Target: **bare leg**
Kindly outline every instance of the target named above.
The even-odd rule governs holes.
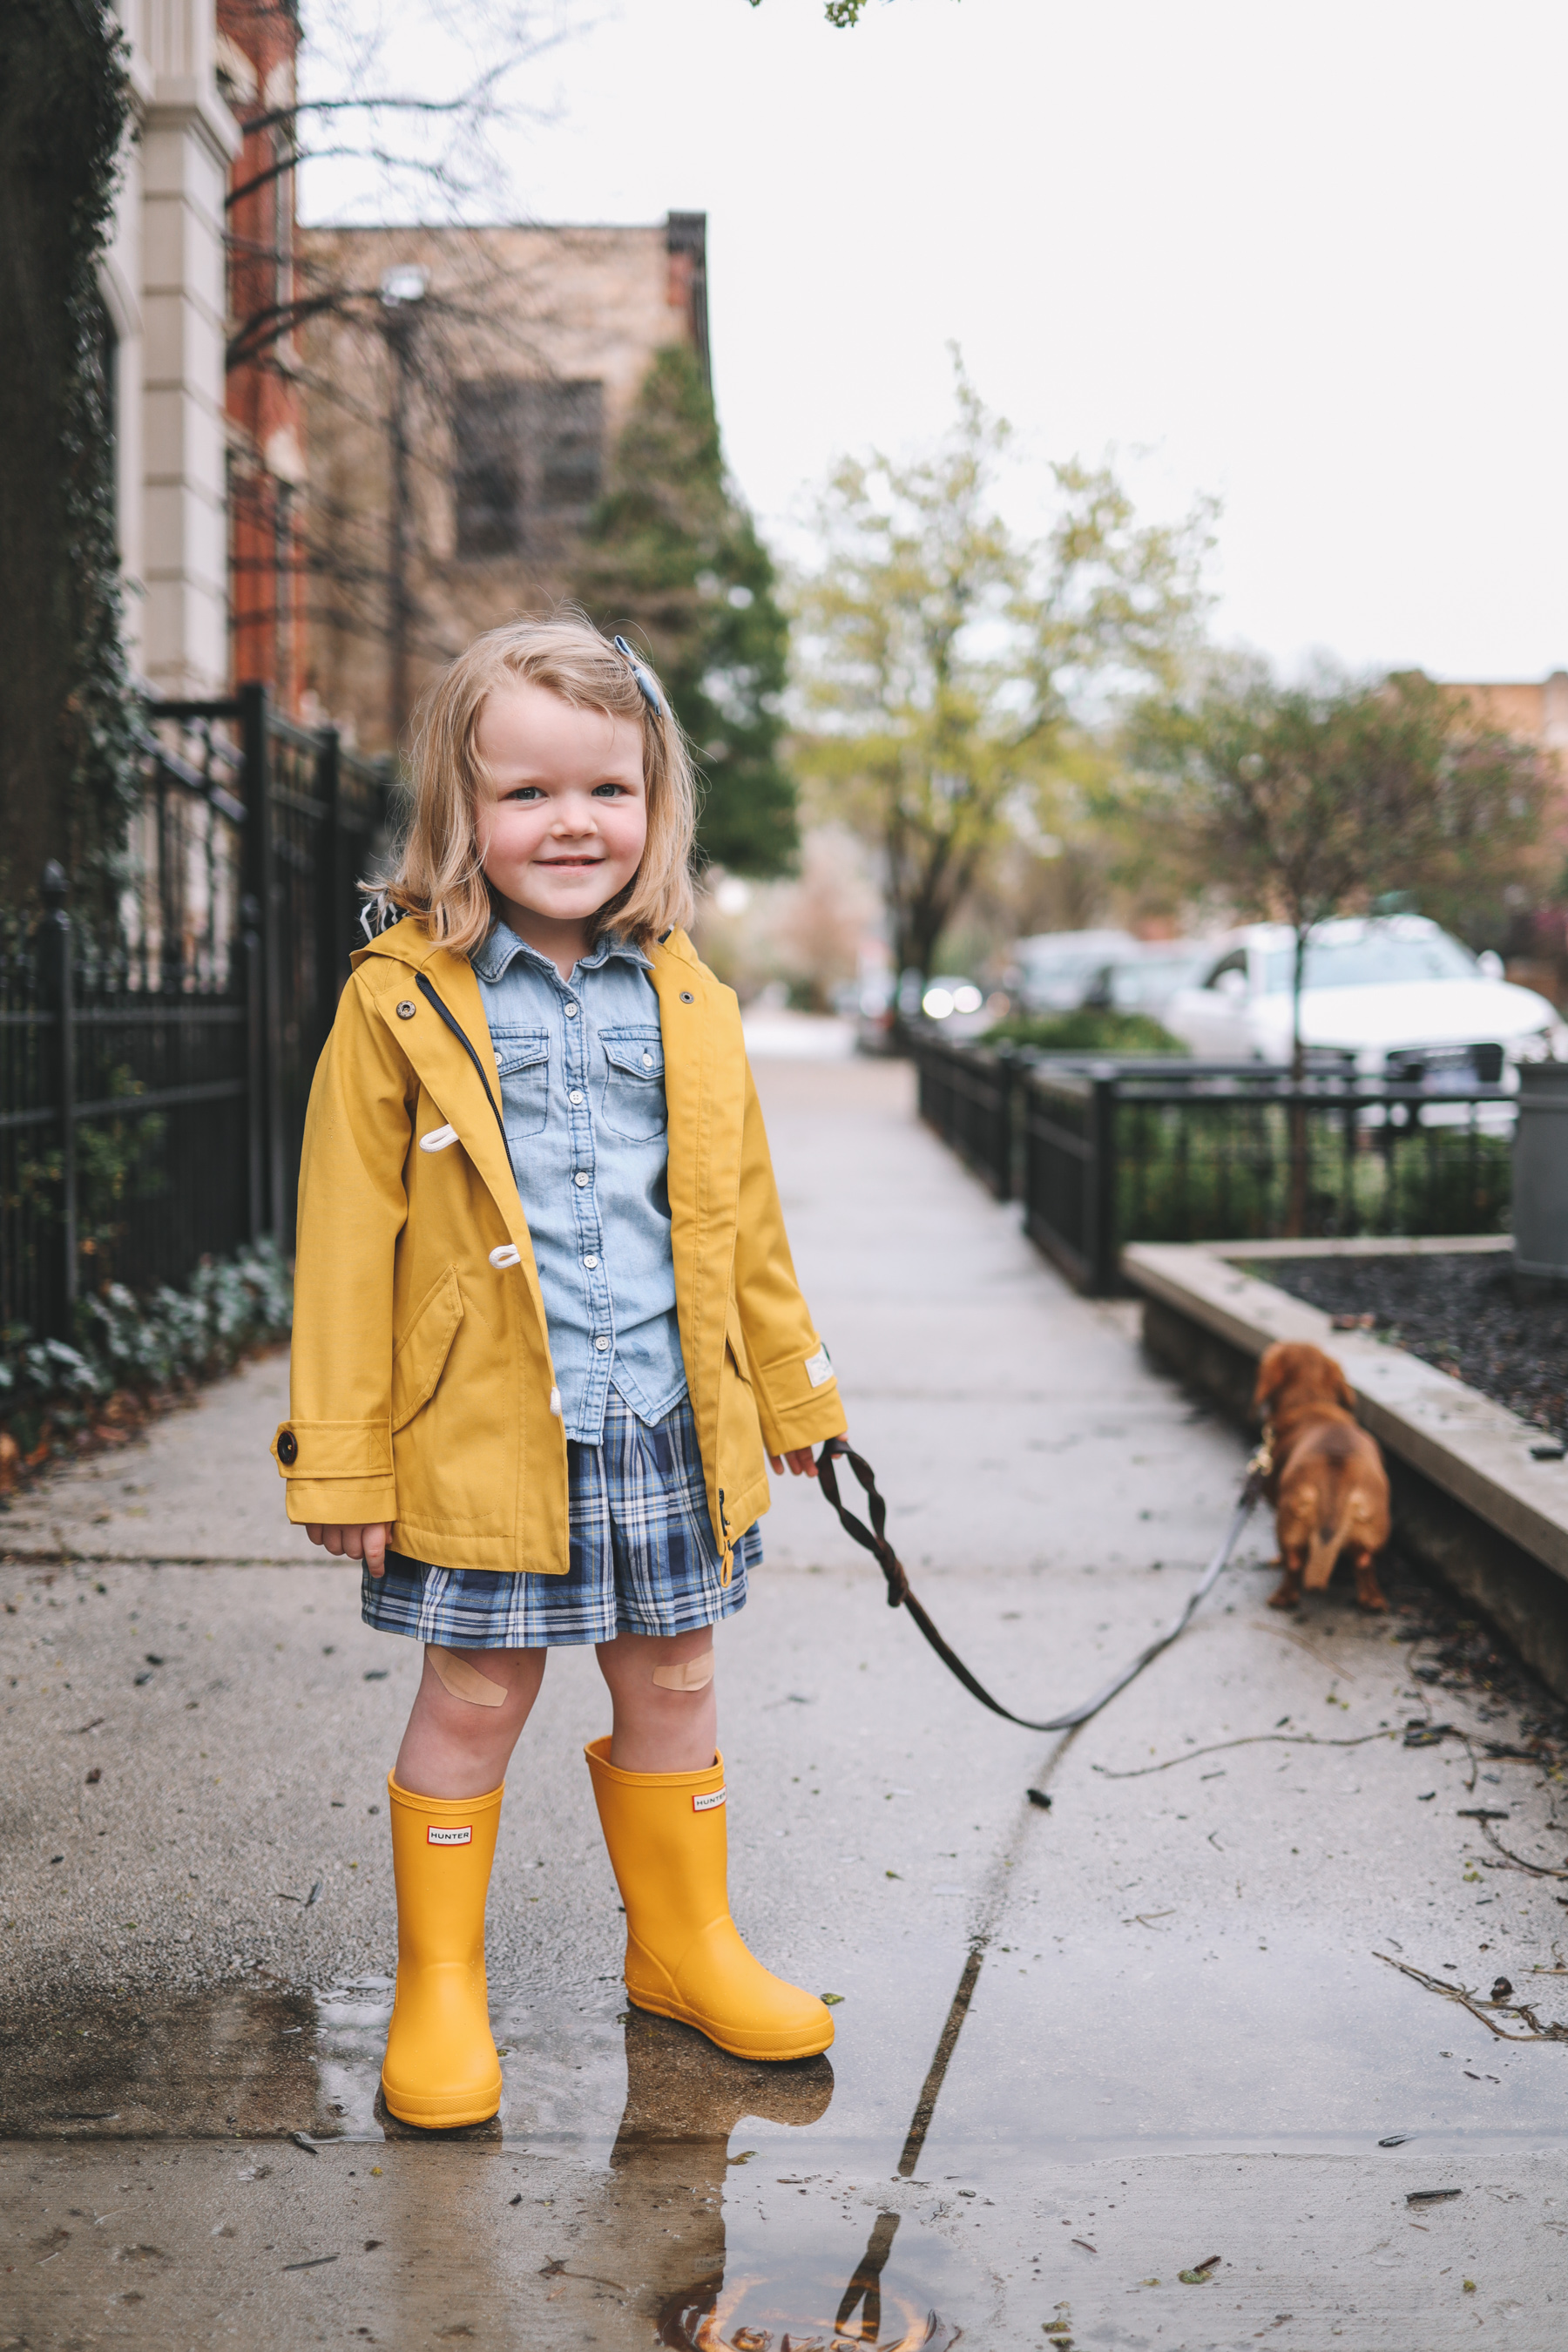
[[[714,1681],[694,1689],[675,1689],[654,1681],[655,1669],[683,1666],[712,1651],[713,1628],[705,1627],[673,1637],[625,1634],[597,1646],[598,1661],[613,1699],[613,1725],[609,1763],[633,1774],[704,1770],[712,1765],[716,1750],[717,1710]]]
[[[484,1795],[501,1784],[513,1748],[539,1693],[549,1652],[542,1647],[448,1652],[505,1694],[501,1705],[482,1705],[456,1696],[442,1683],[426,1649],[422,1679],[398,1754],[394,1774],[400,1787],[414,1794],[444,1799],[461,1799]]]

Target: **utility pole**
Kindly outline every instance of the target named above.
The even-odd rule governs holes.
[[[390,685],[391,716],[395,746],[400,750],[410,710],[408,645],[411,602],[408,573],[412,551],[412,510],[408,425],[414,371],[413,343],[418,310],[427,289],[427,273],[417,266],[399,265],[384,272],[380,289],[392,373],[389,432],[391,466],[388,543]]]

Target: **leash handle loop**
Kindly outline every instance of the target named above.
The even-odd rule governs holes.
[[[826,1441],[817,1460],[818,1478],[825,1496],[847,1534],[877,1559],[886,1580],[888,1606],[896,1609],[910,1598],[908,1575],[886,1535],[886,1507],[869,1463],[841,1436]],[[840,1457],[847,1462],[867,1497],[871,1522],[870,1528],[843,1504],[833,1463]]]

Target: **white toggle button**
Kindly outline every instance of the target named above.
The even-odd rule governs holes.
[[[492,1266],[500,1269],[516,1265],[521,1263],[521,1250],[517,1245],[510,1243],[492,1249],[489,1254],[489,1261]]]
[[[550,1393],[549,1409],[551,1414],[556,1417],[562,1417],[562,1402],[559,1387],[552,1387]]]
[[[574,1173],[574,1182],[579,1187],[585,1187],[590,1181],[588,1172],[584,1171],[579,1171]]]
[[[607,1337],[601,1335],[596,1337],[594,1343],[596,1351],[603,1352],[607,1350],[609,1344]]]
[[[421,1137],[419,1140],[421,1150],[427,1153],[439,1152],[458,1141],[458,1130],[448,1123]]]

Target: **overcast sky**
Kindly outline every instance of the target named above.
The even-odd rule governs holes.
[[[531,69],[531,90],[556,118],[517,140],[511,166],[516,215],[548,221],[657,221],[670,208],[708,212],[715,385],[731,466],[767,531],[787,543],[807,492],[841,449],[910,448],[940,433],[952,412],[948,342],[958,341],[981,395],[1015,423],[1026,466],[1008,499],[1026,521],[1051,457],[1119,450],[1149,511],[1175,513],[1200,489],[1221,499],[1217,628],[1292,667],[1319,647],[1354,666],[1418,664],[1442,677],[1531,677],[1568,664],[1568,447],[1564,437],[1563,94],[1568,86],[1568,9],[1556,0],[873,0],[857,30],[832,30],[814,0],[564,0],[581,31]]]

